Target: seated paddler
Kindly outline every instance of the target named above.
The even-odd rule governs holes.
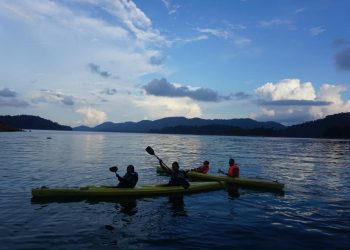
[[[209,170],[209,160],[208,162],[207,160],[203,162],[203,165],[197,168],[192,169],[192,171],[198,172],[200,173],[207,174]]]
[[[117,173],[118,169],[117,166],[114,166],[110,168],[110,171],[115,172],[116,176],[119,181],[119,183],[117,186],[117,188],[134,188],[136,185],[138,181],[138,176],[137,171],[136,173],[133,165],[128,165],[126,174],[123,177],[121,176]]]
[[[171,177],[168,184],[170,186],[183,186],[186,190],[190,185],[186,178],[186,173],[184,170],[180,170],[180,166],[179,165],[176,161],[172,163],[172,167],[171,169],[166,166],[161,159],[159,159],[159,163],[163,170]]]

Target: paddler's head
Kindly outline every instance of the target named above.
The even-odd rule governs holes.
[[[233,160],[232,157],[229,161],[229,165],[232,166],[235,164],[234,158]]]
[[[208,166],[209,165],[209,161],[205,161],[204,160],[203,165]]]
[[[179,171],[179,166],[178,161],[177,163],[176,161],[172,163],[172,170],[175,171]]]
[[[133,173],[134,171],[134,166],[132,165],[128,165],[127,170],[128,173]]]

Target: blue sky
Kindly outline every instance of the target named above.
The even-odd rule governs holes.
[[[62,0],[58,1],[36,0],[0,0],[0,114],[5,115],[29,114],[36,115],[64,124],[75,126],[83,124],[93,126],[106,121],[116,122],[150,120],[171,116],[199,117],[212,119],[251,118],[261,121],[273,120],[287,125],[322,118],[327,115],[342,112],[350,112],[350,24],[350,2],[345,0],[294,1],[226,0],[215,1],[203,0],[176,1],[170,0],[125,1],[121,0]]]

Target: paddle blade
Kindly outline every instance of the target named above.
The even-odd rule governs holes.
[[[148,153],[151,155],[155,155],[154,150],[149,146],[145,149],[147,152]]]
[[[118,167],[116,166],[112,166],[114,167],[111,167],[108,169],[112,172],[117,172],[118,171]]]

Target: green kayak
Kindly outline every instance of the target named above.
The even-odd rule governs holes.
[[[276,181],[272,181],[268,180],[253,178],[234,178],[226,176],[222,176],[209,174],[204,174],[193,171],[189,171],[188,173],[187,171],[187,177],[194,180],[209,181],[220,181],[230,183],[232,183],[240,187],[255,189],[264,189],[271,190],[282,191],[284,187],[284,184]],[[164,173],[160,166],[157,166],[157,172],[161,174]]]
[[[185,194],[199,192],[209,191],[221,189],[225,187],[225,182],[191,182],[189,188],[185,189],[181,186],[169,186],[165,184],[158,185],[154,185],[131,188],[118,188],[111,186],[92,186],[76,188],[47,188],[45,187],[32,189],[32,196],[35,200],[35,198],[89,198],[93,199],[100,198],[128,197],[156,196],[160,195],[181,194]]]

